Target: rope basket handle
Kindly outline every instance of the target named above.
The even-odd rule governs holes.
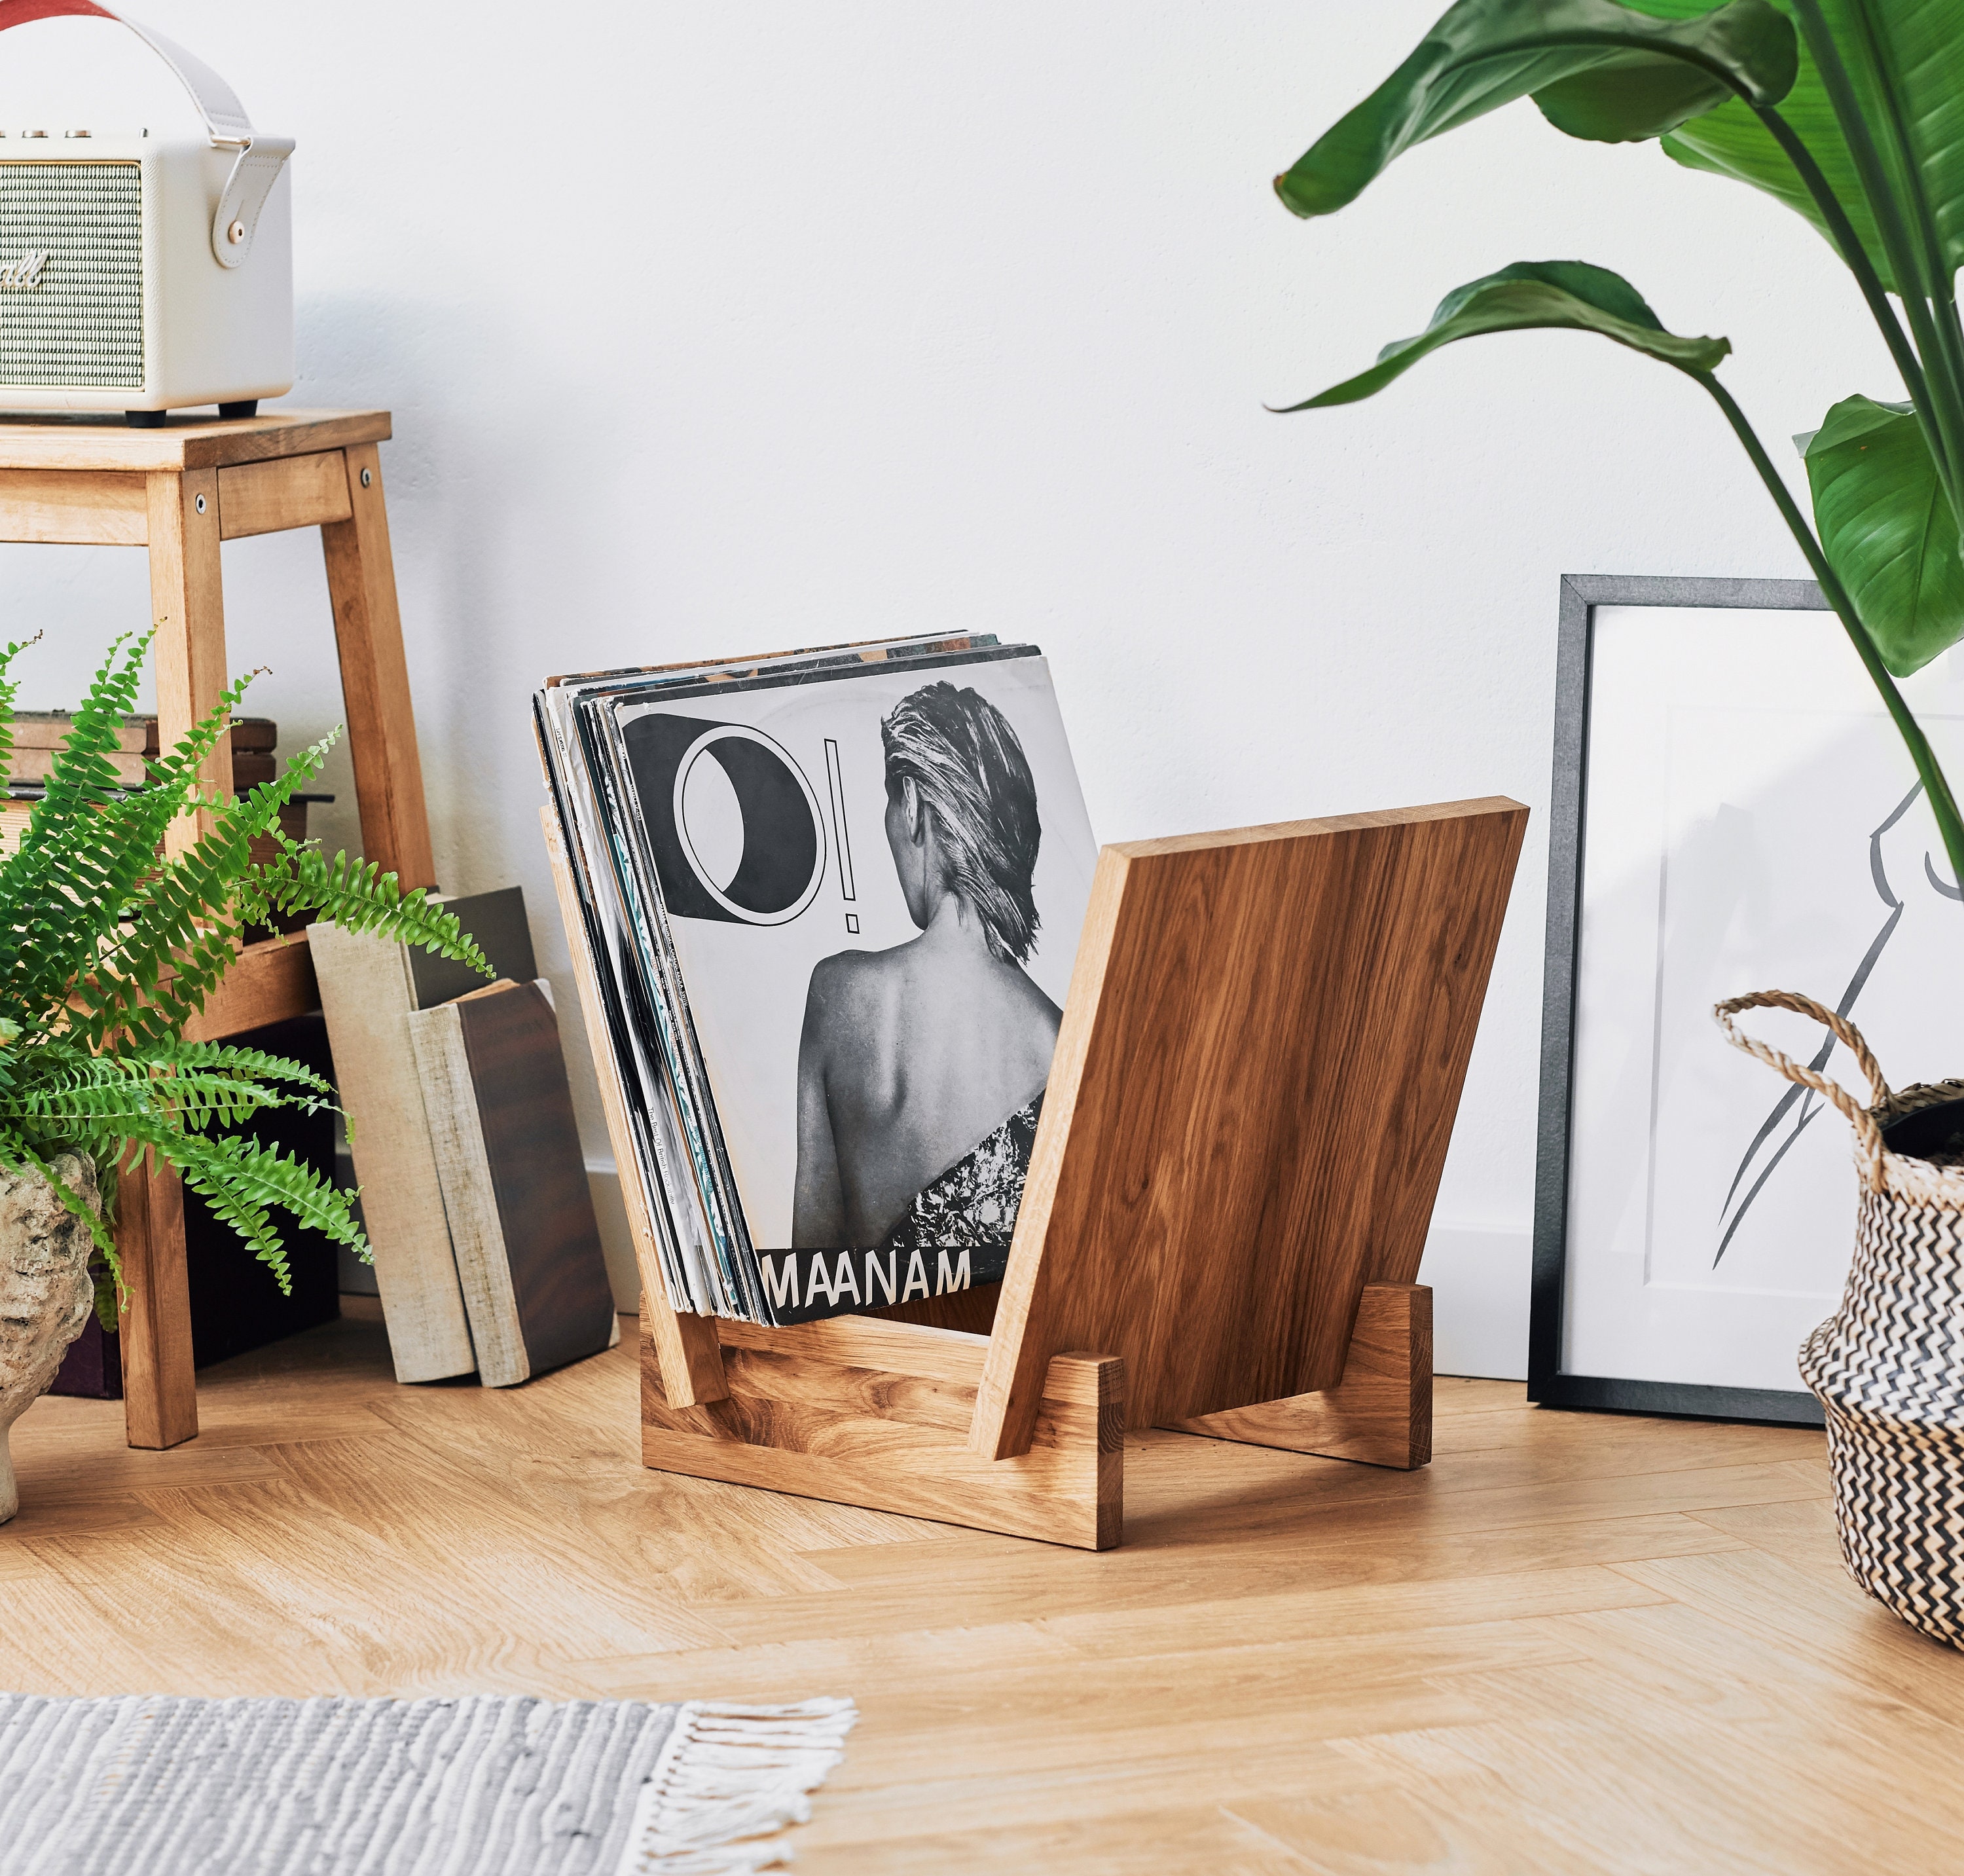
[[[1860,1030],[1846,1018],[1808,997],[1790,991],[1767,991],[1733,997],[1714,1006],[1713,1016],[1730,1042],[1792,1081],[1818,1093],[1831,1103],[1851,1124],[1866,1161],[1865,1181],[1873,1191],[1884,1190],[1882,1160],[1885,1149],[1880,1130],[1869,1110],[1837,1082],[1739,1030],[1731,1019],[1738,1013],[1754,1008],[1778,1008],[1811,1018],[1828,1029],[1851,1052],[1869,1085],[1872,1105],[1881,1105],[1891,1097],[1890,1087]]]

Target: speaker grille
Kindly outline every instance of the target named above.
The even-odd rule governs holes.
[[[130,162],[0,162],[0,386],[140,390],[144,382],[141,166]]]

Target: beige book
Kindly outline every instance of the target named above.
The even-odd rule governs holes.
[[[531,1369],[518,1324],[514,1290],[462,1027],[458,1002],[410,1012],[408,1023],[461,1293],[473,1335],[480,1380],[485,1386],[509,1386],[528,1379]],[[513,988],[504,979],[486,988],[495,993]]]
[[[15,782],[46,782],[62,751],[57,749],[17,744],[7,762],[7,779]],[[112,752],[104,757],[120,782],[133,788],[143,785],[147,779],[146,758],[142,753]]]
[[[355,1172],[397,1380],[408,1383],[470,1373],[477,1365],[409,1024],[417,1001],[406,946],[323,923],[308,928],[342,1104],[350,1117]]]

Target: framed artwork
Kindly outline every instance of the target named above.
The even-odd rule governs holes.
[[[1895,1086],[1964,1074],[1964,1021],[1955,986],[1964,957],[1964,902],[1910,760],[1837,620],[1811,582],[1572,577],[1562,580],[1529,1364],[1529,1398],[1552,1405],[1820,1424],[1819,1406],[1798,1380],[1799,1343],[1837,1307],[1853,1245],[1856,1190],[1848,1129],[1831,1107],[1727,1046],[1710,1015],[1715,1002],[1755,989],[1798,990],[1844,1012],[1862,1030]],[[1964,777],[1964,657],[1949,653],[1901,686],[1950,774]],[[1847,1052],[1816,1026],[1779,1012],[1753,1012],[1747,1029],[1860,1093],[1865,1087]]]

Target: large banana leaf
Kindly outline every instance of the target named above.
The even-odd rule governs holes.
[[[1856,396],[1834,406],[1807,445],[1805,457],[1821,544],[1891,672],[1901,677],[1917,670],[1964,634],[1964,573],[1957,521],[1937,474],[1923,432],[1910,406]]]
[[[1455,341],[1487,332],[1538,329],[1568,329],[1593,332],[1690,372],[1709,373],[1731,350],[1730,341],[1722,338],[1688,338],[1670,333],[1629,282],[1610,271],[1579,262],[1519,262],[1457,289],[1442,302],[1424,333],[1386,345],[1372,368],[1287,410],[1295,411],[1354,403],[1373,395],[1433,351]]]
[[[1736,98],[1664,136],[1661,146],[1667,155],[1683,166],[1725,176],[1759,188],[1805,217],[1825,236],[1827,230],[1819,207],[1786,155],[1748,104]],[[1796,80],[1779,105],[1779,112],[1812,156],[1853,226],[1879,279],[1892,291],[1895,284],[1845,139],[1833,112],[1817,66],[1802,43]],[[1689,15],[1709,10],[1699,0],[1642,0],[1647,9]],[[1792,0],[1773,0],[1785,13],[1792,13]]]
[[[1964,0],[1865,0],[1865,9],[1876,30],[1889,83],[1930,206],[1949,277],[1964,264]],[[1824,11],[1838,42],[1851,29],[1848,20],[1853,0],[1824,0]]]
[[[1571,135],[1612,143],[1656,137],[1740,95],[1761,103],[1778,102],[1793,83],[1798,57],[1792,25],[1768,0],[1731,0],[1680,18],[1635,11],[1613,0],[1458,0],[1388,80],[1331,128],[1275,185],[1284,204],[1304,217],[1332,213],[1349,203],[1404,149],[1526,95],[1534,95],[1552,120]]]
[[[1964,264],[1964,0],[1867,0],[1867,11],[1931,210],[1943,252],[1951,271]],[[1744,181],[1775,197],[1826,233],[1819,209],[1771,135],[1747,105],[1735,100],[1677,128],[1663,139],[1664,152],[1681,164]],[[1885,286],[1896,287],[1848,149],[1815,63],[1802,43],[1798,78],[1779,108],[1815,160],[1848,216]],[[1889,104],[1859,80],[1868,63],[1861,55],[1850,0],[1822,0],[1822,13],[1863,95],[1866,118],[1879,137]],[[1683,20],[1710,12],[1712,0],[1632,0],[1649,12]],[[1787,15],[1794,13],[1793,0],[1772,0]]]

